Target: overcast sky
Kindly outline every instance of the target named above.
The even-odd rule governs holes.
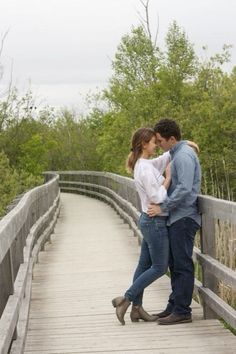
[[[138,11],[144,12],[139,0],[0,0],[0,31],[1,37],[9,29],[0,61],[4,66],[4,75],[1,81],[1,88],[8,83],[11,70],[11,65],[13,61],[13,82],[21,91],[29,86],[29,81],[37,97],[45,103],[57,106],[63,105],[81,107],[81,96],[90,89],[101,88],[105,86],[111,74],[111,61],[123,35],[130,32],[132,27],[139,24]],[[203,55],[202,46],[207,44],[209,55],[221,50],[223,43],[235,45],[232,51],[232,62],[230,66],[236,65],[236,27],[235,23],[236,15],[236,0],[150,0],[150,9],[151,25],[154,33],[157,23],[157,15],[159,19],[159,27],[158,44],[163,47],[163,41],[171,21],[176,20],[179,26],[184,28],[190,40],[195,46],[196,51],[199,56]]]

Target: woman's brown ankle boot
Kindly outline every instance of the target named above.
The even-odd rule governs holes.
[[[140,319],[147,322],[152,322],[156,321],[158,317],[149,314],[144,310],[142,306],[132,306],[132,311],[131,309],[130,317],[132,322],[138,322]]]
[[[116,309],[116,315],[118,319],[122,325],[125,325],[124,317],[127,310],[130,304],[130,301],[124,297],[122,295],[121,297],[117,297],[112,300],[112,303],[113,305]]]

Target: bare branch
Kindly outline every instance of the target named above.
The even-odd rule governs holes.
[[[146,0],[146,4],[143,0],[140,0],[141,4],[145,7],[148,6],[149,0]]]
[[[140,12],[136,12],[138,13],[141,25],[147,34],[148,35],[147,29],[146,26],[147,28],[146,23],[146,19],[144,19]]]
[[[11,64],[11,68],[10,81],[8,87],[8,93],[7,102],[9,102],[12,89],[13,73],[13,60],[12,58]]]
[[[146,12],[146,16],[147,28],[150,40],[152,40],[152,37],[150,27],[149,14],[149,10],[148,8],[149,4],[149,0],[148,0],[146,4],[145,10]]]
[[[157,45],[157,38],[159,31],[159,15],[157,12],[157,27],[155,35],[154,44],[155,49]]]
[[[152,40],[151,30],[150,29],[149,12],[149,0],[145,0],[147,1],[145,2],[142,0],[140,0],[140,2],[143,6],[145,10],[145,17],[147,17],[143,21],[145,24],[145,29],[147,33],[150,40]]]
[[[144,23],[142,22],[146,23],[146,19],[143,17],[139,11],[137,11],[137,12],[142,23]]]
[[[8,34],[9,30],[9,28],[3,35],[1,40],[0,51],[0,60],[1,58],[1,57],[4,45],[4,42]],[[2,79],[3,75],[3,67],[0,62],[0,80]]]
[[[9,100],[10,100],[10,96],[12,91],[13,73],[13,59],[11,62],[11,67],[10,80],[8,86],[8,87],[5,91],[1,92],[0,93],[0,97],[3,97],[7,95],[6,101],[7,105]]]

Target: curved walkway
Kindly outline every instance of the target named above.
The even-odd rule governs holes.
[[[197,353],[232,354],[236,352],[236,338],[216,320],[202,320],[202,312],[200,306],[193,301],[193,323],[170,326],[161,326],[154,323],[131,323],[128,310],[126,317],[126,325],[122,326],[118,323],[111,302],[112,297],[121,295],[131,282],[133,271],[136,265],[139,252],[137,240],[128,227],[110,207],[102,202],[84,196],[69,194],[61,194],[62,205],[60,215],[52,239],[52,243],[47,246],[45,251],[40,253],[39,262],[34,269],[30,315],[25,354],[52,354],[103,353],[110,354],[117,353],[128,354],[141,353],[174,354]],[[151,312],[159,311],[164,308],[169,291],[169,281],[168,277],[163,277],[150,286],[146,291],[144,307]]]

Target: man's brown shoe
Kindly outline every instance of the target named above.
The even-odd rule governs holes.
[[[164,310],[164,311],[154,314],[151,315],[154,316],[158,318],[159,320],[159,318],[163,318],[168,316],[172,313],[167,310]]]
[[[158,319],[158,323],[161,325],[172,325],[176,324],[187,323],[192,322],[192,319],[191,314],[180,315],[180,314],[171,313],[169,316],[162,318]]]

